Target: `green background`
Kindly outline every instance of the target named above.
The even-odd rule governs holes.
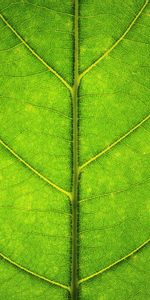
[[[1,137],[4,143],[1,147],[2,162],[1,169],[0,232],[0,300],[68,299],[68,291],[39,278],[38,275],[66,286],[70,286],[71,262],[71,205],[68,197],[45,180],[48,179],[67,192],[71,191],[72,177],[72,101],[68,87],[52,72],[47,68],[43,61],[59,74],[70,87],[73,83],[74,53],[74,3],[70,0],[42,0],[22,1],[0,0],[2,14],[8,24],[1,18],[1,43],[0,47],[1,63],[0,69],[1,81]],[[113,264],[146,243],[140,250],[97,276],[80,283],[79,299],[88,300],[150,300],[148,281],[150,277],[148,263],[148,244],[150,223],[149,180],[149,129],[148,116],[149,112],[150,24],[150,7],[148,1],[138,0],[112,0],[102,1],[79,0],[79,70],[83,76],[80,82],[78,102],[79,112],[79,160],[82,165],[117,141],[114,146],[82,169],[79,185],[78,229],[79,279],[81,280]],[[15,156],[10,149],[45,178],[44,180]],[[101,61],[85,74],[82,73],[101,57]],[[36,274],[32,276],[28,271],[22,270],[19,265]],[[117,40],[118,44],[111,50]],[[121,38],[128,28],[128,32]],[[134,24],[129,28],[134,19]],[[126,137],[122,138],[127,133]]]

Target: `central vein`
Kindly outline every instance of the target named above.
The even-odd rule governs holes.
[[[78,19],[78,0],[75,0],[74,8],[75,12],[74,31],[74,37],[75,35],[74,42],[74,81],[72,93],[72,97],[73,117],[73,179],[72,202],[72,263],[71,286],[71,299],[73,300],[77,300],[78,298],[78,196],[79,174],[79,167],[78,154],[79,150],[78,135],[78,97],[79,81],[78,58],[79,52]]]

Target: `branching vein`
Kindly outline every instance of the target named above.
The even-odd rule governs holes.
[[[45,62],[41,56],[36,53],[33,49],[20,35],[5,18],[1,13],[0,16],[3,21],[9,28],[17,37],[23,44],[37,59],[52,73],[58,78],[60,79],[60,80],[67,88],[68,89],[72,92],[72,89],[68,82],[57,72]]]
[[[95,67],[99,64],[99,62],[109,55],[112,50],[123,40],[132,28],[141,15],[143,11],[146,7],[149,1],[150,0],[145,0],[144,4],[139,11],[126,30],[118,40],[100,57],[92,64],[79,75],[79,63],[78,59],[79,53],[79,27],[78,23],[79,13],[79,9],[78,0],[76,0],[74,6],[75,10],[74,23],[75,39],[74,43],[75,47],[74,52],[74,83],[73,87],[56,71],[36,52],[14,28],[7,20],[3,15],[0,15],[1,19],[5,24],[21,42],[29,51],[35,57],[54,75],[56,76],[71,93],[72,97],[73,111],[73,181],[73,186],[72,193],[65,190],[54,183],[43,175],[33,167],[20,156],[8,145],[2,140],[0,140],[1,145],[13,155],[14,157],[35,174],[46,182],[51,186],[57,190],[64,194],[72,200],[72,268],[72,272],[71,287],[55,281],[49,279],[44,276],[38,274],[17,263],[2,253],[0,253],[0,258],[9,263],[15,267],[27,273],[27,274],[35,277],[53,285],[60,287],[70,292],[72,299],[77,299],[78,295],[78,285],[91,279],[109,270],[118,265],[129,258],[150,243],[150,238],[131,252],[111,264],[96,272],[88,276],[83,278],[78,281],[78,257],[77,253],[78,247],[78,200],[79,178],[79,173],[87,166],[91,163],[95,161],[100,157],[108,152],[132,133],[148,120],[150,117],[150,115],[147,116],[141,121],[122,136],[115,141],[105,149],[82,164],[79,169],[78,162],[79,143],[78,138],[78,101],[79,95],[78,95],[80,80],[89,72]]]
[[[114,267],[120,263],[131,257],[131,256],[135,254],[143,248],[150,243],[150,239],[147,240],[142,244],[131,252],[125,256],[119,259],[113,263],[106,267],[86,277],[79,280],[79,284],[80,284],[99,275],[110,269]]]
[[[99,58],[92,64],[80,74],[80,80],[90,71],[95,67],[97,66],[97,64],[110,54],[111,51],[122,41],[132,28],[133,27],[135,23],[141,15],[146,6],[148,5],[149,1],[150,0],[146,0],[144,4],[133,20],[128,27],[121,37],[110,47],[112,48],[110,48]]]
[[[63,284],[49,279],[44,276],[38,274],[26,268],[15,262],[8,257],[2,253],[0,253],[0,257],[11,264],[15,267],[33,276],[46,282],[51,284],[62,288],[65,289],[70,292],[70,287]]]
[[[61,192],[70,198],[71,198],[71,197],[70,193],[66,191],[62,188],[57,185],[47,178],[34,168],[22,158],[11,148],[1,139],[0,140],[0,144],[6,148],[4,149],[6,149],[14,156],[24,165],[27,167],[34,173],[50,185],[54,188]]]
[[[143,124],[150,118],[150,115],[149,115],[145,117],[142,121],[137,124],[131,129],[121,137],[118,139],[105,149],[90,159],[80,166],[80,172],[91,163],[99,158],[103,155],[110,151],[113,148],[123,140],[126,138],[137,129]]]

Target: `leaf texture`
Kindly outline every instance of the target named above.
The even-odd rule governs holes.
[[[0,47],[1,63],[0,69],[1,83],[0,105],[1,109],[1,179],[0,222],[0,299],[5,300],[47,299],[62,300],[68,299],[77,300],[146,300],[150,299],[149,280],[150,205],[149,196],[150,191],[149,182],[149,98],[150,36],[149,31],[150,9],[149,0],[105,1],[91,0],[28,0],[20,1],[0,0],[1,8],[1,43]]]

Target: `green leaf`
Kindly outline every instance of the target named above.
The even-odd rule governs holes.
[[[1,44],[0,48],[1,62],[0,70],[1,78],[1,173],[0,228],[0,300],[25,300],[29,299],[52,300],[78,299],[85,300],[150,300],[148,259],[150,238],[149,166],[149,98],[150,36],[149,32],[150,8],[148,0],[104,1],[92,0],[23,0],[0,0],[1,8]]]

